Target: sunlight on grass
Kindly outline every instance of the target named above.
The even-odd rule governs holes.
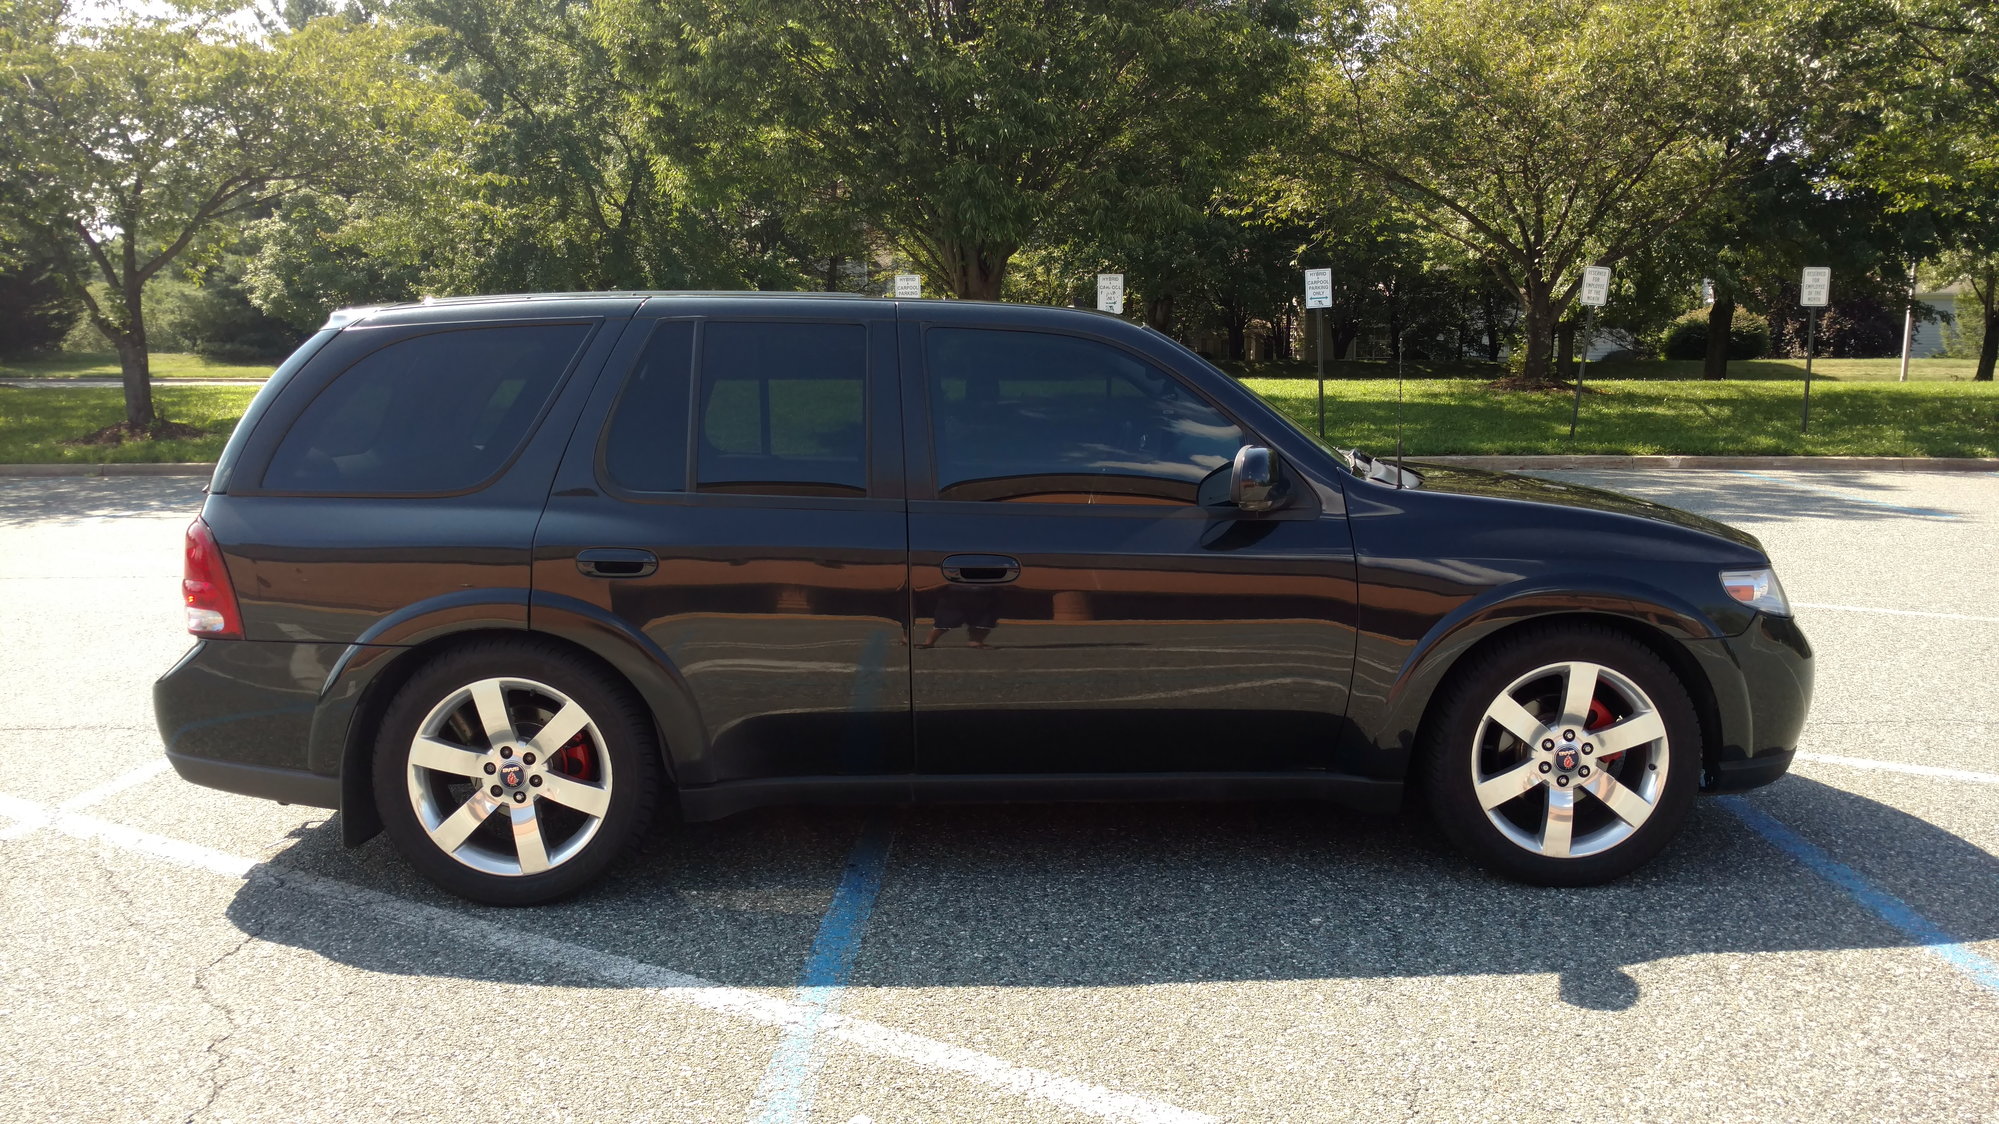
[[[0,463],[147,463],[206,462],[216,460],[233,427],[256,392],[254,387],[164,387],[153,392],[159,416],[203,428],[207,435],[198,439],[139,442],[116,446],[71,447],[60,443],[121,421],[124,415],[122,392],[116,388],[32,389],[0,387]]]
[[[122,373],[116,353],[68,353],[39,359],[0,363],[0,379],[37,378],[65,379],[76,378],[120,378]],[[150,373],[154,379],[180,378],[263,379],[272,375],[275,365],[266,363],[246,364],[212,362],[192,354],[172,353],[155,353],[150,358]]]

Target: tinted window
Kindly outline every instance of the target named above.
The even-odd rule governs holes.
[[[678,492],[686,489],[688,411],[694,328],[692,321],[663,321],[655,329],[645,351],[621,393],[606,441],[605,468],[612,481],[636,491]]]
[[[362,357],[316,396],[286,434],[264,475],[263,486],[271,490],[331,493],[431,493],[463,490],[490,478],[512,456],[590,331],[587,325],[553,324],[450,330],[398,341]]]
[[[860,496],[866,493],[865,367],[866,329],[856,324],[710,322],[704,326],[698,407],[697,486],[702,491],[766,494]]]
[[[1038,333],[969,329],[930,329],[925,342],[939,498],[1028,502],[1192,504],[1202,478],[1230,463],[1243,442],[1240,429],[1168,375],[1114,347],[1082,338]]]

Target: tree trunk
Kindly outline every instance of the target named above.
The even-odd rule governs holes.
[[[1984,331],[1978,360],[1974,375],[1974,381],[1994,381],[1995,360],[1999,360],[1999,300],[1986,306],[1984,317]]]
[[[1169,334],[1173,321],[1174,297],[1170,294],[1146,300],[1144,319],[1147,325],[1163,334]]]
[[[951,274],[947,280],[953,294],[962,299],[998,301],[1003,280],[1013,251],[1009,248],[966,244],[950,246],[948,266]]]
[[[1352,320],[1338,320],[1332,326],[1330,347],[1327,357],[1329,361],[1346,359],[1351,351],[1360,333],[1359,321]]]
[[[843,256],[837,254],[829,256],[825,279],[825,292],[840,292],[840,275],[844,260]]]
[[[1732,293],[1724,293],[1718,285],[1708,319],[1708,330],[1702,377],[1709,380],[1722,380],[1727,377],[1728,355],[1731,338],[1733,315],[1736,307]]]
[[[143,281],[127,281],[122,294],[125,312],[125,330],[116,334],[113,341],[120,358],[127,423],[135,427],[150,427],[156,420],[150,377],[149,356],[143,310]]]
[[[1483,314],[1485,333],[1484,348],[1488,362],[1499,363],[1501,346],[1498,300],[1494,295],[1486,294],[1481,297],[1481,310]]]
[[[1230,360],[1241,361],[1245,358],[1246,331],[1247,321],[1246,315],[1232,309],[1225,312],[1225,317],[1228,341],[1228,352]]]
[[[1390,344],[1390,359],[1400,362],[1402,356],[1402,344],[1403,326],[1399,313],[1390,315],[1388,325],[1391,337]]]
[[[1550,291],[1544,286],[1531,283],[1523,295],[1523,342],[1525,350],[1521,379],[1523,384],[1532,387],[1546,387],[1552,385],[1550,375],[1550,356],[1555,318]]]
[[[1573,322],[1562,322],[1556,330],[1556,378],[1560,381],[1572,381],[1575,377],[1575,357],[1574,352],[1576,329]]]

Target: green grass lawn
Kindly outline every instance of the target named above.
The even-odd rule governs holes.
[[[200,427],[208,434],[202,438],[134,443],[118,446],[65,446],[61,441],[98,430],[124,418],[122,391],[116,388],[47,389],[0,387],[0,463],[145,463],[214,461],[254,394],[254,387],[164,387],[154,389],[155,406],[162,417]]]
[[[1700,380],[1702,365],[1699,361],[1655,360],[1591,363],[1584,377],[1587,383],[1598,379],[1661,381]],[[1900,359],[1815,359],[1812,367],[1814,379],[1844,382],[1895,382],[1899,380]],[[1731,362],[1728,381],[1803,381],[1805,365],[1803,359],[1769,359]],[[1460,378],[1491,380],[1502,375],[1499,367],[1484,362],[1409,362],[1403,372],[1407,379]],[[1976,365],[1971,359],[1912,359],[1910,382],[1970,382]],[[1316,369],[1310,362],[1223,362],[1217,366],[1243,379],[1280,378],[1316,378]],[[1396,373],[1393,362],[1353,360],[1328,362],[1327,379],[1395,379]]]
[[[1798,433],[1802,386],[1796,382],[1626,380],[1588,383],[1575,442],[1567,440],[1572,394],[1493,391],[1481,380],[1422,379],[1405,383],[1405,448],[1409,455],[1589,454],[1999,456],[1999,383],[1815,382],[1812,394],[1812,433]],[[1380,454],[1394,450],[1397,407],[1394,380],[1327,380],[1327,441]],[[1296,379],[1251,379],[1245,383],[1309,430],[1315,429],[1316,382]]]
[[[116,353],[66,353],[50,357],[0,364],[0,379],[43,378],[56,379],[89,378],[119,378],[122,374]],[[235,379],[261,379],[269,377],[275,368],[275,363],[238,364],[213,362],[192,354],[176,353],[156,353],[151,356],[151,374],[156,379],[188,378]]]

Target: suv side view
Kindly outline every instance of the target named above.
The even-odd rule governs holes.
[[[1660,851],[1699,793],[1768,784],[1787,769],[1810,698],[1811,655],[1760,545],[1742,531],[1638,499],[1526,477],[1385,462],[1323,447],[1227,376],[1165,336],[1099,313],[1015,305],[783,294],[613,294],[459,299],[341,312],[276,371],[231,437],[187,541],[185,595],[194,646],[154,687],[167,756],[184,779],[234,792],[338,809],[349,845],[385,830],[411,864],[453,893],[519,905],[564,896],[599,876],[670,800],[695,821],[775,802],[1302,798],[1383,809],[1418,791],[1444,832],[1479,863],[1514,879],[1573,886],[1620,876]]]

